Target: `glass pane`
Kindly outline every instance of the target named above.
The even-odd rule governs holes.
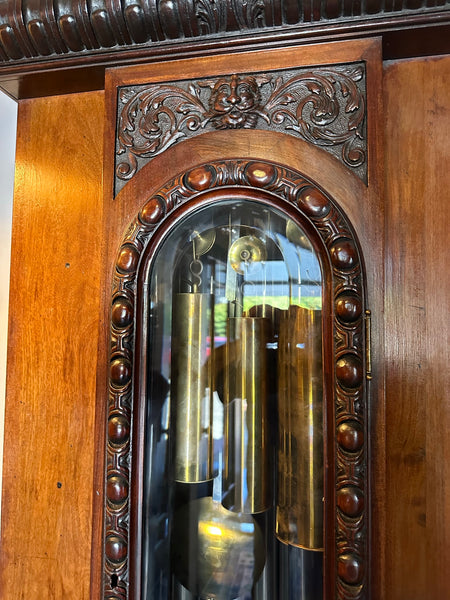
[[[319,261],[304,231],[282,213],[254,201],[230,200],[193,212],[172,229],[154,259],[150,273],[149,300],[148,389],[146,411],[145,474],[143,524],[143,597],[147,600],[251,600],[322,599],[323,527],[323,450],[322,279]]]

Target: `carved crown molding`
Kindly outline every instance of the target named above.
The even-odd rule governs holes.
[[[87,55],[106,55],[112,51],[117,55],[117,50],[150,49],[173,42],[179,43],[192,39],[219,39],[228,34],[246,35],[252,32],[277,31],[299,27],[312,36],[325,26],[325,34],[329,39],[354,27],[355,34],[360,30],[374,36],[377,28],[398,27],[420,26],[450,22],[449,7],[447,0],[432,0],[425,5],[419,0],[410,0],[405,3],[392,0],[372,0],[357,3],[346,0],[330,0],[309,2],[294,0],[152,0],[124,0],[120,2],[108,0],[0,0],[0,66],[21,65],[44,59],[60,60],[69,57],[85,59]]]
[[[344,65],[242,75],[221,76],[216,78],[191,80],[169,83],[121,87],[118,94],[116,151],[115,158],[115,194],[132,178],[142,166],[174,144],[209,131],[232,129],[258,129],[283,132],[324,148],[365,182],[367,174],[365,62]]]

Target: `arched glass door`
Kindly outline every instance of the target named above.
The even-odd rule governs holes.
[[[142,588],[144,600],[272,600],[276,598],[307,600],[322,598],[324,464],[323,417],[324,379],[322,365],[322,277],[319,259],[304,230],[284,213],[259,202],[231,197],[190,213],[171,228],[152,261],[148,284],[148,375],[144,475]]]
[[[116,261],[112,298],[105,520],[105,600],[338,600],[367,598],[368,503],[366,378],[370,377],[362,260],[353,230],[342,210],[304,175],[272,162],[232,159],[202,164],[172,178],[146,201],[125,234]]]

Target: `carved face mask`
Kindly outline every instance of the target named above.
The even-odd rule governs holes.
[[[218,129],[254,128],[260,113],[260,107],[261,97],[259,89],[263,82],[256,77],[250,76],[241,78],[237,75],[233,75],[230,80],[220,79],[215,85],[212,92],[210,100],[211,121],[214,127]]]

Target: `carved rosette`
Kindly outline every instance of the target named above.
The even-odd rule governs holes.
[[[334,436],[333,441],[335,464],[333,472],[334,492],[329,493],[330,501],[334,501],[335,544],[336,566],[328,565],[336,573],[334,597],[338,600],[363,600],[368,598],[368,527],[367,404],[364,319],[365,315],[364,285],[360,253],[351,226],[337,205],[322,191],[304,176],[277,163],[243,160],[224,160],[201,165],[171,180],[146,202],[124,236],[116,261],[112,297],[110,374],[107,455],[104,584],[104,600],[129,600],[129,553],[130,493],[134,477],[132,472],[133,370],[134,360],[133,349],[138,266],[140,257],[158,226],[175,207],[196,197],[199,192],[230,186],[253,190],[264,189],[293,205],[313,225],[325,244],[327,252],[322,258],[328,262],[332,282],[334,351]]]
[[[280,132],[301,138],[328,151],[365,182],[367,178],[365,64],[360,62],[346,65],[244,75],[236,75],[169,83],[123,87],[119,89],[115,173],[115,193],[119,191],[126,181],[130,180],[142,166],[174,144],[209,131],[252,128]]]

